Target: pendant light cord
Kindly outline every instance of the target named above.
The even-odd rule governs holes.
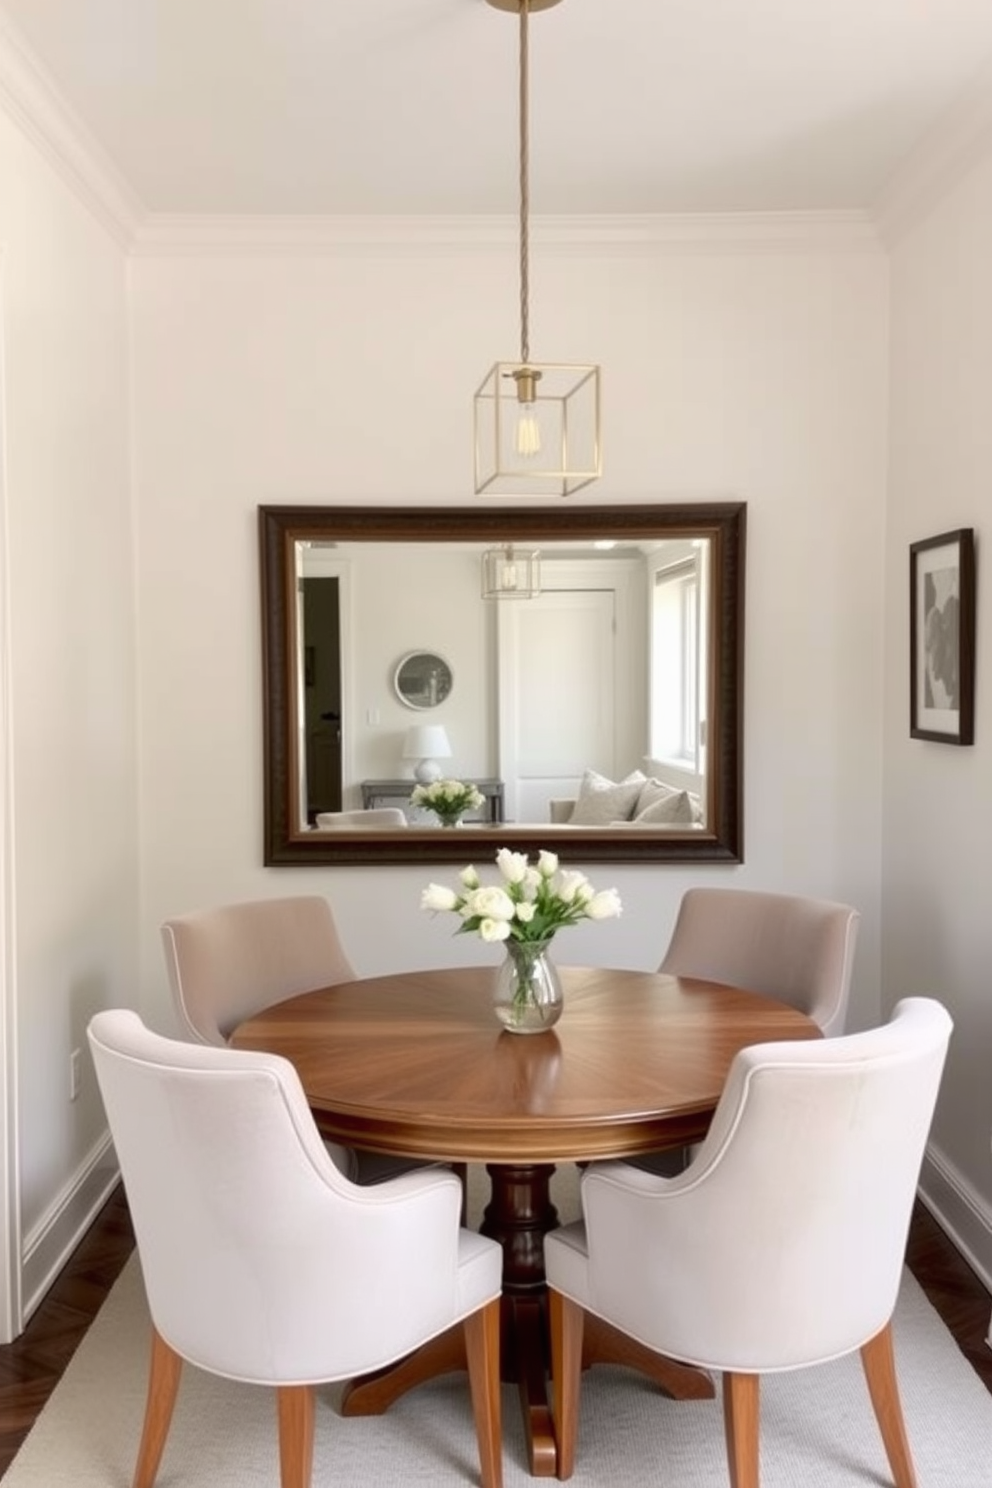
[[[525,367],[529,361],[529,178],[528,155],[528,73],[529,41],[528,32],[529,0],[520,0],[519,85],[519,118],[520,152],[519,175],[520,203],[520,300],[521,322],[521,362]]]

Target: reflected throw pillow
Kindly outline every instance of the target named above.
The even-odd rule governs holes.
[[[569,821],[570,825],[607,826],[619,820],[630,820],[646,778],[641,771],[634,771],[621,782],[615,782],[590,769],[583,774],[575,807]]]
[[[640,798],[634,820],[638,824],[692,824],[696,819],[689,793],[683,790],[678,791],[663,787],[661,792],[655,793],[643,809]]]

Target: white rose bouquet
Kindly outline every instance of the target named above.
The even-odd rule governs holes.
[[[467,811],[477,809],[483,805],[485,799],[474,784],[451,779],[440,779],[430,783],[415,786],[410,797],[411,804],[425,808],[435,814],[444,826],[455,826]]]
[[[597,892],[583,873],[561,869],[557,854],[542,850],[533,865],[524,854],[504,848],[495,855],[502,883],[484,887],[473,865],[461,870],[462,893],[432,882],[422,893],[421,907],[432,912],[453,911],[462,917],[457,933],[477,933],[486,942],[514,941],[546,944],[558,931],[584,919],[603,920],[621,915],[621,900],[615,888]]]
[[[509,1031],[529,1034],[549,1028],[562,1013],[561,982],[545,953],[555,933],[584,919],[601,920],[620,916],[622,903],[615,888],[597,892],[583,873],[561,869],[556,853],[541,851],[533,864],[525,854],[502,849],[495,855],[502,882],[495,885],[483,886],[473,865],[461,871],[462,893],[432,882],[422,893],[421,907],[431,912],[452,911],[461,917],[458,933],[477,933],[484,942],[505,944],[508,958],[498,973],[494,1001],[498,1018]]]

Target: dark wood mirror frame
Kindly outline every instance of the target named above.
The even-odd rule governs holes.
[[[461,862],[467,857],[464,835],[455,831],[369,830],[318,832],[295,829],[293,804],[300,789],[292,701],[295,672],[295,544],[299,542],[478,543],[485,546],[513,541],[522,545],[613,537],[632,541],[704,536],[712,541],[710,612],[711,636],[707,795],[704,827],[695,830],[558,827],[510,823],[491,827],[494,846],[532,853],[541,848],[568,850],[569,858],[589,862],[740,862],[743,858],[743,668],[746,504],[714,503],[588,507],[520,508],[494,506],[421,508],[260,506],[264,761],[264,862],[266,866],[321,866]]]

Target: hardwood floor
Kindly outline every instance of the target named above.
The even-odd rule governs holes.
[[[92,1320],[132,1252],[135,1240],[123,1191],[118,1187],[38,1308],[25,1330],[13,1343],[0,1347],[0,1478],[4,1474],[27,1433],[44,1406]]]
[[[133,1232],[122,1190],[116,1190],[22,1334],[13,1344],[0,1347],[0,1478],[7,1468],[133,1249]],[[992,1351],[985,1341],[989,1327],[992,1298],[926,1209],[917,1203],[912,1223],[907,1254],[908,1264],[970,1363],[992,1394]]]

